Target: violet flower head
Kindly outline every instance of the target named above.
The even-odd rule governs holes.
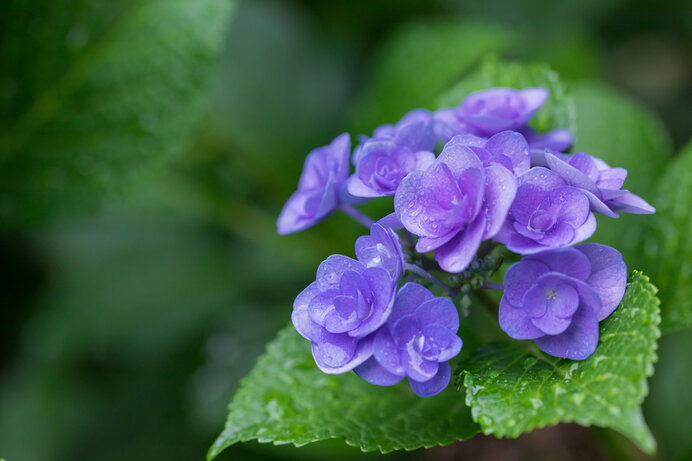
[[[462,342],[456,333],[459,327],[459,317],[453,302],[446,298],[436,298],[429,290],[415,283],[407,283],[398,292],[392,313],[387,323],[376,333],[373,344],[373,356],[353,370],[361,377],[370,383],[386,386],[395,384],[407,377],[412,388],[417,395],[425,397],[437,394],[446,388],[450,381],[451,371],[448,361],[457,355],[461,350]]]
[[[350,138],[348,133],[343,133],[332,141],[329,145],[315,149],[307,156],[299,182],[298,189],[285,204],[277,221],[277,229],[279,234],[287,234],[307,229],[324,219],[340,205],[343,186],[349,174]]]
[[[491,238],[499,231],[515,196],[517,182],[514,173],[500,163],[491,162],[486,166],[476,153],[466,143],[466,138],[460,136],[447,143],[439,157],[424,171],[416,170],[403,179],[396,193],[394,202],[396,215],[407,230],[419,237],[415,250],[421,253],[436,250],[435,257],[443,270],[454,273],[463,271],[473,259],[482,240]],[[510,159],[516,156],[508,151],[505,155]]]
[[[457,108],[443,109],[435,112],[434,117],[438,124],[438,132],[445,141],[454,135],[465,133],[488,137],[506,130],[516,131],[528,121],[542,105],[550,93],[544,88],[527,88],[520,90],[509,88],[494,88],[480,91],[468,95]]]
[[[511,337],[517,339],[533,339],[540,349],[553,356],[578,360],[586,359],[596,350],[599,336],[598,323],[612,313],[619,304],[624,294],[627,274],[626,267],[621,254],[613,248],[598,244],[585,244],[570,248],[550,250],[526,257],[509,268],[505,276],[504,291],[499,310],[500,327]]]
[[[366,360],[372,355],[373,332],[383,325],[391,313],[396,289],[396,283],[385,269],[378,267],[366,267],[363,263],[341,255],[332,255],[321,263],[317,271],[316,281],[311,284],[295,298],[292,321],[297,331],[304,337],[312,342],[312,352],[316,363],[323,372],[331,374],[345,373]]]
[[[394,194],[402,179],[412,171],[426,168],[434,161],[435,157],[431,151],[413,151],[408,147],[389,140],[370,139],[360,146],[356,154],[356,172],[347,181],[348,192],[352,195],[358,197],[373,197],[390,196]]]
[[[641,198],[627,190],[621,189],[628,172],[623,168],[612,168],[602,160],[584,153],[577,153],[570,156],[551,152],[546,150],[544,154],[547,166],[565,180],[567,184],[579,188],[589,199],[592,211],[615,218],[619,217],[619,212],[638,214],[651,214],[655,212],[654,208]]]
[[[388,124],[382,125],[375,129],[372,139],[387,140],[391,141],[400,146],[406,147],[413,151],[432,151],[435,147],[438,137],[434,128],[434,120],[432,115],[429,111],[422,109],[414,109],[406,114],[394,125]]]
[[[355,251],[358,260],[367,267],[378,267],[387,271],[395,283],[404,271],[404,257],[398,235],[394,231],[375,222],[371,227],[371,232],[369,236],[362,236],[357,239],[355,245]]]
[[[596,230],[596,220],[590,209],[589,200],[580,189],[570,186],[557,174],[545,168],[535,167],[517,178],[518,186],[515,199],[499,232],[495,236],[495,240],[505,244],[510,251],[521,254],[532,254],[548,249],[569,246],[589,238]]]

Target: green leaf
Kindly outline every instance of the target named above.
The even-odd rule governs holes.
[[[432,109],[436,97],[449,88],[467,71],[489,53],[499,51],[508,40],[507,33],[499,28],[477,22],[453,20],[439,20],[406,24],[395,31],[375,57],[373,73],[368,89],[363,96],[355,118],[357,131],[369,132],[378,124],[394,122],[409,110],[418,107]]]
[[[671,148],[669,137],[660,120],[650,111],[636,101],[607,86],[591,83],[574,84],[573,92],[577,116],[577,141],[573,150],[577,152],[584,152],[602,159],[614,167],[623,167],[629,171],[624,187],[656,206],[655,186],[670,158]],[[626,262],[631,266],[642,267],[642,257],[643,233],[647,224],[657,219],[657,216],[624,214],[618,219],[599,217],[597,230],[591,241],[613,246],[623,253]]]
[[[279,333],[278,338],[269,344],[265,355],[261,357],[250,375],[242,381],[241,386],[231,402],[226,427],[210,449],[208,458],[212,459],[228,446],[241,441],[255,440],[277,444],[291,443],[297,446],[324,439],[338,437],[345,439],[347,444],[360,447],[364,451],[379,450],[384,453],[399,449],[411,450],[415,448],[446,444],[471,437],[479,431],[462,396],[451,387],[439,395],[427,398],[416,397],[406,381],[390,387],[380,387],[367,383],[352,373],[340,375],[328,375],[321,372],[316,366],[311,355],[309,342],[298,335],[293,326],[289,325]]]
[[[531,120],[531,124],[540,132],[558,128],[567,128],[575,132],[575,117],[573,103],[557,73],[547,65],[539,63],[526,64],[522,63],[511,63],[499,61],[495,58],[490,58],[485,60],[481,67],[463,80],[438,100],[437,108],[457,106],[469,93],[494,87],[509,87],[518,89],[539,86],[550,90],[550,95],[543,106]]]
[[[466,361],[461,364],[459,378],[467,389],[467,403],[472,409],[473,418],[478,422],[485,434],[514,437],[530,430],[563,422],[576,422],[583,425],[594,425],[616,429],[633,440],[648,453],[654,453],[656,444],[642,417],[640,405],[648,391],[646,377],[653,375],[653,363],[657,360],[656,352],[660,318],[656,289],[642,273],[635,271],[622,303],[600,326],[600,345],[591,357],[583,361],[557,359],[541,352],[530,343],[492,343],[479,349]]]
[[[138,171],[166,160],[179,152],[205,108],[208,85],[220,51],[233,2],[226,0],[159,0],[119,1],[117,6],[85,0],[78,3],[63,0],[48,2],[15,2],[3,15],[11,32],[25,27],[37,32],[30,37],[31,49],[21,40],[9,40],[1,49],[0,91],[7,104],[0,116],[0,220],[3,226],[19,226],[97,206],[101,195],[123,187]],[[28,49],[30,57],[14,61]],[[47,6],[37,24],[35,11],[42,11]]]
[[[692,326],[692,238],[692,213],[690,213],[690,202],[692,198],[692,142],[684,148],[679,156],[669,165],[667,170],[660,180],[655,202],[657,213],[649,219],[644,233],[645,237],[644,254],[647,270],[651,272],[652,279],[660,289],[660,296],[663,303],[661,328],[664,334]]]

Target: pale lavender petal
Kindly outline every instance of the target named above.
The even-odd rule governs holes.
[[[387,215],[380,219],[377,223],[383,227],[388,228],[394,231],[398,230],[403,228],[403,225],[398,217],[395,212]]]
[[[572,318],[559,318],[549,311],[542,317],[536,318],[531,318],[532,324],[547,335],[556,335],[562,333],[569,327],[572,322]]]
[[[376,361],[373,356],[366,361],[353,369],[353,370],[359,377],[372,384],[383,386],[390,386],[396,384],[402,380],[405,376],[392,374],[384,368]]]
[[[441,162],[446,164],[454,176],[457,177],[465,170],[470,169],[483,170],[483,165],[477,155],[466,146],[464,137],[455,137],[446,144],[436,162]]]
[[[416,159],[415,170],[425,170],[434,162],[436,158],[433,152],[427,151],[416,151],[414,154]]]
[[[597,182],[598,187],[602,189],[620,189],[624,183],[627,176],[627,170],[623,168],[608,168],[599,172],[599,176]]]
[[[596,313],[588,309],[580,309],[575,314],[569,327],[561,334],[552,336],[548,335],[535,339],[536,345],[545,352],[556,357],[566,358],[576,360],[583,360],[592,355],[598,344],[599,333]]]
[[[517,178],[519,187],[525,184],[532,184],[541,188],[544,190],[551,190],[565,185],[565,181],[556,173],[546,168],[540,167],[533,167],[525,173]]]
[[[427,397],[435,395],[443,391],[449,384],[451,377],[451,368],[447,362],[440,364],[436,375],[432,378],[424,382],[419,382],[409,378],[409,382],[414,392],[420,397]]]
[[[621,253],[613,248],[604,245],[593,243],[579,245],[574,248],[586,256],[589,260],[591,264],[591,275],[586,281],[596,292],[599,296],[601,301],[601,308],[597,314],[597,320],[602,320],[612,313],[622,300],[626,288],[627,278],[627,269]]]

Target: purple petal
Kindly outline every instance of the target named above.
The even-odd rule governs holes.
[[[353,370],[359,377],[372,384],[383,386],[390,386],[396,384],[402,380],[404,376],[395,375],[391,373],[384,368],[376,361],[373,356],[366,361],[353,369]]]
[[[387,271],[378,267],[365,269],[364,276],[367,281],[374,296],[371,308],[371,313],[358,327],[348,332],[349,335],[355,337],[361,337],[369,334],[382,326],[389,316],[393,308],[394,296],[394,291],[396,287]]]
[[[501,329],[511,337],[515,339],[533,339],[541,337],[544,333],[532,324],[529,317],[524,309],[514,306],[509,302],[505,293],[501,300],[498,315],[499,322]]]
[[[558,129],[539,135],[535,133],[536,132],[527,125],[518,131],[525,136],[529,144],[531,149],[540,150],[549,149],[558,152],[566,151],[573,143],[573,137],[571,131],[566,129]]]
[[[597,320],[600,321],[610,315],[620,303],[624,295],[627,279],[627,269],[625,263],[621,254],[616,249],[600,244],[590,243],[580,245],[574,248],[586,256],[589,260],[591,264],[591,275],[586,281],[596,292],[600,298],[601,302],[601,308],[597,313]]]
[[[425,170],[434,162],[436,158],[433,152],[427,151],[415,151],[414,154],[416,162],[414,170]]]
[[[438,371],[440,364],[436,361],[425,360],[418,352],[409,347],[409,348],[401,352],[401,356],[402,364],[407,375],[411,379],[417,381],[426,381],[432,379]]]
[[[528,113],[524,122],[531,118],[535,112],[541,107],[549,95],[549,91],[547,89],[538,87],[534,87],[528,88],[519,91],[520,95],[524,99]]]
[[[436,162],[445,163],[455,177],[459,177],[464,170],[470,169],[483,170],[483,165],[477,155],[466,146],[466,137],[455,137],[446,144]]]
[[[321,335],[322,328],[310,319],[308,313],[308,307],[311,300],[320,293],[317,283],[313,282],[298,295],[295,299],[291,318],[292,322],[296,329],[302,336],[311,341],[319,339]]]
[[[551,192],[550,198],[551,202],[551,207],[560,207],[557,216],[558,221],[564,222],[575,228],[584,224],[591,213],[588,199],[580,190],[574,187],[567,186],[558,188]]]
[[[446,298],[434,298],[419,305],[414,314],[421,326],[422,325],[439,324],[450,330],[451,332],[456,333],[459,328],[459,318],[458,313],[452,301]]]
[[[419,334],[421,330],[421,326],[417,319],[412,314],[399,319],[395,324],[393,324],[390,331],[395,344],[401,350],[403,350],[410,346],[412,342]]]
[[[584,281],[588,278],[591,273],[591,265],[589,259],[574,248],[563,248],[561,249],[555,249],[532,255],[524,259],[520,264],[523,264],[529,261],[535,261],[544,264],[550,272],[555,272]],[[536,279],[543,274],[537,274]],[[515,301],[514,304],[519,304]]]
[[[625,193],[612,200],[608,201],[607,204],[614,210],[625,213],[640,214],[653,214],[657,210],[640,197],[628,191],[624,190]]]
[[[543,317],[535,318],[531,318],[531,322],[540,330],[547,335],[556,335],[562,333],[569,327],[572,322],[572,318],[561,318],[556,316],[549,312],[547,312]]]
[[[386,195],[382,193],[373,189],[364,183],[358,176],[354,174],[347,179],[346,185],[348,193],[356,197],[364,197],[368,198],[381,197]]]
[[[326,218],[338,205],[338,201],[333,191],[326,188],[320,190],[296,191],[289,199],[284,206],[277,220],[277,232],[282,235],[293,233],[309,228]],[[317,199],[316,206],[311,204]]]
[[[485,230],[487,221],[485,216],[481,214],[463,231],[459,233],[447,243],[436,250],[435,257],[441,268],[447,272],[454,273],[458,273],[466,269],[475,256],[482,240],[483,234]]]
[[[582,190],[582,192],[588,199],[590,204],[590,208],[592,212],[601,214],[608,217],[615,218],[619,217],[618,213],[614,212],[611,208],[595,195],[587,190]]]
[[[319,325],[324,326],[325,319],[329,312],[334,311],[334,298],[340,294],[339,290],[335,289],[330,289],[323,292],[321,292],[311,299],[307,311],[309,316],[312,321]]]
[[[612,168],[608,167],[607,169],[599,171],[599,175],[598,179],[596,183],[600,189],[620,189],[624,183],[627,176],[627,170],[623,168]]]
[[[544,190],[551,190],[565,185],[565,181],[556,173],[546,168],[540,167],[533,167],[525,173],[518,177],[518,184],[520,187],[525,184],[532,184]]]
[[[507,271],[504,278],[504,295],[513,306],[522,306],[523,298],[525,293],[535,282],[540,276],[550,271],[549,266],[542,261],[533,259],[536,257],[531,257],[531,259],[525,258],[521,261],[511,266]]]
[[[351,258],[341,255],[331,255],[319,265],[316,276],[317,283],[322,291],[326,291],[327,289],[338,288],[340,285],[341,276],[347,271],[354,271],[358,273],[364,273],[365,267],[363,264]]]
[[[451,376],[451,368],[447,362],[440,364],[436,375],[432,378],[424,382],[419,382],[409,378],[409,382],[414,392],[420,397],[427,397],[438,394],[448,386]]]
[[[390,214],[389,214],[380,219],[377,223],[378,224],[385,228],[388,228],[394,231],[398,230],[403,228],[403,225],[399,219],[395,212]]]
[[[329,374],[340,374],[349,371],[369,359],[373,353],[372,342],[373,344],[373,335],[358,340],[342,334],[333,336],[338,336],[341,338],[337,340],[332,338],[330,341],[323,341],[319,343],[312,342],[312,351],[315,362],[322,372]],[[342,365],[330,365],[334,363],[340,363],[343,361]],[[324,335],[330,335],[330,334],[324,331]]]
[[[517,192],[517,187],[516,178],[506,168],[496,165],[492,165],[485,168],[485,205],[487,221],[487,225],[482,238],[487,239],[491,238],[499,231],[507,216],[508,211],[513,202]]]
[[[519,133],[511,131],[505,131],[492,136],[485,145],[485,149],[494,154],[507,156],[511,161],[514,174],[518,176],[529,170],[530,166],[530,158],[528,145],[524,137]]]
[[[378,363],[390,373],[400,376],[405,376],[405,372],[400,360],[400,351],[392,338],[388,328],[381,328],[375,335],[373,345],[373,354]]]
[[[357,300],[350,297],[342,296],[338,296],[334,298],[334,309],[328,311],[324,317],[323,325],[326,330],[331,333],[344,333],[351,330],[360,323],[359,315],[359,304]]]
[[[569,245],[573,241],[575,233],[574,229],[568,224],[562,223],[558,223],[541,237],[543,238],[537,239],[541,245],[548,247],[557,247]]]
[[[550,169],[562,177],[568,185],[584,189],[593,193],[594,195],[599,196],[600,194],[599,190],[594,181],[581,171],[568,163],[561,160],[551,153],[546,152],[545,157],[548,165]]]
[[[424,340],[420,353],[425,360],[432,360],[440,362],[444,362],[454,357],[460,352],[462,345],[461,339],[454,333],[440,324],[431,324],[424,327],[422,332]]]
[[[596,313],[589,309],[585,309],[579,308],[572,319],[572,324],[561,334],[552,336],[548,335],[535,339],[536,345],[545,352],[556,357],[566,358],[576,360],[583,360],[589,357],[595,350],[598,344],[599,333]]]
[[[388,320],[388,325],[394,325],[401,318],[408,315],[413,315],[418,306],[426,302],[435,298],[434,294],[431,291],[416,283],[408,282],[398,291],[392,312]]]
[[[587,218],[583,225],[575,229],[575,233],[574,238],[570,244],[575,244],[583,241],[589,238],[593,235],[595,231],[597,226],[597,222],[595,216],[590,212]]]

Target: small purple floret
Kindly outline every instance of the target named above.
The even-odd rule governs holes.
[[[505,244],[510,251],[521,254],[530,254],[553,248],[566,247],[582,241],[590,237],[596,229],[596,220],[590,209],[590,203],[585,194],[578,188],[570,186],[557,174],[550,170],[540,167],[535,167],[518,177],[518,186],[515,199],[500,230],[494,239]]]
[[[394,203],[397,216],[404,227],[419,238],[415,249],[421,253],[436,250],[435,257],[444,271],[455,273],[463,271],[473,259],[482,240],[491,238],[499,231],[515,196],[517,181],[511,168],[520,168],[528,162],[528,154],[525,144],[507,139],[506,144],[520,151],[504,151],[503,160],[498,162],[492,151],[484,150],[488,155],[485,163],[474,150],[488,147],[486,143],[475,149],[472,142],[486,142],[478,138],[458,136],[446,144],[441,154],[425,171],[419,170],[414,171],[404,178],[396,192]]]
[[[361,236],[356,240],[355,249],[357,259],[368,268],[373,267],[378,267],[387,271],[395,283],[404,271],[404,257],[398,235],[392,230],[383,226],[378,223],[371,225],[371,234],[368,236]]]
[[[590,201],[592,211],[611,217],[619,217],[618,212],[638,214],[653,214],[656,210],[640,197],[622,188],[628,172],[623,168],[612,168],[602,160],[584,153],[577,153],[571,156],[546,150],[544,153],[546,166],[563,178],[567,184],[581,189]]]
[[[288,234],[309,228],[324,219],[340,205],[343,186],[349,174],[350,139],[348,133],[343,133],[332,141],[329,145],[315,149],[307,156],[299,182],[298,189],[289,199],[283,208],[277,222],[277,230],[279,234]]]
[[[333,374],[343,373],[362,363],[372,355],[372,347],[373,333],[385,323],[392,310],[396,286],[396,282],[383,267],[367,267],[363,263],[341,255],[332,255],[319,265],[315,281],[299,294],[295,300],[292,320],[295,327],[301,335],[312,342],[312,352],[316,363],[323,372]]]
[[[511,337],[517,339],[533,339],[540,349],[553,356],[578,360],[587,359],[595,350],[598,343],[598,323],[612,313],[619,304],[625,292],[627,271],[621,254],[613,248],[598,244],[585,244],[570,248],[549,250],[526,257],[509,268],[505,276],[504,291],[499,310],[500,327]]]
[[[395,125],[387,124],[379,126],[373,133],[372,139],[385,140],[391,141],[400,146],[406,147],[414,152],[421,151],[433,151],[438,137],[434,129],[434,120],[432,115],[429,111],[422,109],[414,109],[406,114]]]
[[[393,385],[407,377],[412,388],[417,395],[425,397],[437,394],[446,388],[450,380],[451,372],[448,361],[460,352],[463,343],[456,333],[459,327],[459,317],[453,303],[448,299],[435,297],[429,290],[415,283],[406,283],[397,294],[392,312],[386,325],[376,333],[373,343],[373,356],[353,370],[360,376],[370,383],[381,385]]]
[[[356,173],[349,178],[347,182],[348,193],[357,197],[377,197],[394,195],[396,190],[402,179],[412,171],[426,168],[434,161],[435,157],[431,151],[413,151],[407,146],[398,144],[392,140],[380,140],[375,138],[367,141],[357,151]]]
[[[520,90],[509,88],[494,88],[469,94],[458,107],[450,109],[443,109],[435,112],[434,117],[438,124],[438,132],[445,141],[455,135],[465,133],[479,136],[488,137],[506,130],[516,131],[527,123],[548,97],[549,91],[543,88],[527,88]]]

